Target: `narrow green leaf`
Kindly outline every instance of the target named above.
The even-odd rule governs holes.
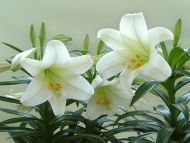
[[[99,55],[102,54],[102,51],[105,45],[103,41],[101,40],[100,39],[98,46],[97,53],[95,54]]]
[[[158,81],[147,81],[145,82],[139,86],[135,93],[135,94],[132,99],[130,106],[131,106],[136,102],[150,91],[156,87],[159,83]]]
[[[9,85],[22,84],[27,84],[32,80],[30,79],[20,79],[22,80],[18,80],[6,81],[0,81],[0,86],[5,85]]]
[[[181,32],[182,23],[181,19],[179,19],[176,24],[173,31],[174,35],[173,46],[174,48],[177,47],[179,40]]]
[[[23,138],[24,137],[16,137],[18,138],[12,137],[15,133],[13,133],[9,132],[9,134],[12,139],[15,143],[26,143]]]
[[[169,118],[170,116],[170,112],[168,108],[166,107],[168,106],[161,105],[156,106],[158,107],[154,107],[154,110],[160,115],[164,117],[165,117],[165,119]]]
[[[181,56],[176,65],[176,69],[183,69],[186,63],[190,60],[190,56],[188,52],[187,54],[184,50],[184,54]]]
[[[0,111],[11,114],[20,116],[25,117],[29,117],[36,118],[36,117],[26,112],[22,112],[14,110],[4,108],[0,108]]]
[[[63,34],[59,34],[54,37],[53,38],[54,40],[58,40],[64,42],[64,43],[67,42],[72,41],[72,38],[70,36]]]
[[[182,56],[186,53],[185,52],[181,47],[176,47],[172,49],[170,53],[168,61],[170,65],[172,68],[173,69],[174,69],[176,65],[179,61],[181,57]]]
[[[22,52],[24,51],[19,48],[10,44],[3,42],[1,43],[11,48],[12,49],[13,49],[18,52]]]
[[[155,95],[159,96],[166,104],[167,106],[168,104],[168,97],[166,93],[166,92],[161,89],[157,87],[156,87],[150,92],[153,93]]]
[[[85,37],[83,44],[83,48],[85,52],[83,52],[83,55],[86,55],[88,50],[89,50],[89,36],[88,33]]]
[[[165,60],[168,61],[169,56],[166,46],[164,42],[161,42],[160,45],[161,48],[164,56]]]
[[[190,83],[190,78],[185,78],[177,82],[177,84],[175,86],[175,91],[176,91],[180,89],[187,84]]]
[[[31,25],[30,30],[30,38],[32,45],[32,47],[36,47],[36,36],[35,32],[34,27],[35,26]]]
[[[80,56],[84,54],[84,53],[88,53],[90,51],[78,50],[70,50],[69,53],[73,53]]]
[[[42,22],[40,30],[39,41],[40,39],[40,57],[42,60],[44,49],[44,45],[46,37],[46,31],[45,24],[46,23]]]
[[[173,128],[165,127],[159,131],[157,138],[156,143],[169,143],[170,139],[171,136],[174,130]]]
[[[106,143],[108,142],[104,141],[104,139],[100,136],[92,134],[81,134],[77,135],[77,136],[89,139],[93,139],[90,141],[94,140],[94,143],[98,143],[96,142],[101,143]]]
[[[114,136],[112,136],[114,135],[109,133],[109,132],[105,132],[101,135],[104,136],[105,136],[106,140],[110,141],[112,143],[122,143]]]
[[[174,106],[174,107],[184,114],[186,121],[189,121],[189,109],[186,103],[177,103],[172,105]]]
[[[152,133],[146,133],[139,135],[136,137],[135,137],[128,142],[131,143],[138,143],[139,142],[140,143],[142,139],[148,138],[151,134],[154,134]]]
[[[181,76],[185,76],[190,77],[190,72],[185,70],[178,70],[174,71],[174,76],[178,76],[177,75]]]
[[[20,104],[21,104],[19,100],[6,97],[2,96],[0,96],[0,100],[3,101],[11,103]]]
[[[0,121],[0,125],[4,125],[17,123],[29,121],[33,121],[37,119],[36,118],[24,117],[20,117],[18,118],[13,118],[5,120],[1,122]],[[38,118],[38,120],[39,120],[39,119]]]
[[[176,102],[179,103],[183,103],[181,102],[185,103],[189,103],[190,101],[190,91],[186,91],[188,92],[183,93],[179,96],[177,97]]]
[[[154,114],[155,116],[156,112],[154,112],[143,110],[138,110],[136,111],[130,111],[129,113],[129,111],[121,115],[118,115],[120,116],[116,119],[115,124],[117,124],[120,120],[124,120],[129,117],[138,117],[146,119],[150,121],[154,121],[161,125],[162,126],[164,125],[163,121],[162,121],[158,118],[153,116],[152,114]]]
[[[8,126],[10,127],[6,126],[0,126],[0,132],[22,132],[33,131],[32,129],[26,128],[16,127],[12,127]]]

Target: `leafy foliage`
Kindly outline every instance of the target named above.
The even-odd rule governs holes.
[[[94,120],[89,120],[85,118],[86,106],[87,106],[85,102],[69,99],[67,102],[67,106],[75,106],[77,107],[75,111],[68,111],[62,116],[55,116],[48,102],[42,104],[28,109],[25,111],[19,111],[15,109],[0,108],[0,112],[4,112],[15,116],[0,122],[0,132],[8,132],[15,143],[69,143],[105,143],[109,142],[114,143],[123,143],[127,142],[132,143],[190,143],[190,118],[188,104],[190,101],[190,91],[181,92],[184,86],[188,85],[190,81],[190,72],[186,68],[190,59],[190,54],[188,49],[183,49],[179,43],[182,24],[180,18],[174,28],[174,39],[171,51],[167,50],[169,49],[164,42],[160,43],[164,58],[170,65],[172,69],[172,75],[165,82],[155,81],[145,81],[137,78],[133,84],[135,92],[131,102],[131,109],[127,111],[123,110],[111,118],[105,115],[101,116]],[[32,47],[37,48],[36,52],[31,56],[35,59],[42,59],[46,37],[45,23],[42,22],[39,37],[38,39],[33,25],[31,25],[30,32],[30,38]],[[138,110],[134,105],[143,97],[148,94],[159,97],[163,102],[153,107],[153,110]],[[32,78],[24,69],[20,69],[29,76],[21,78],[17,77],[9,81],[0,81],[0,86],[22,84],[28,84]],[[84,40],[82,50],[72,50],[69,52],[79,55],[84,55],[90,52],[90,41],[88,33]],[[104,45],[103,41],[99,41],[96,53],[93,58],[96,63],[104,52]],[[83,75],[90,83],[96,77],[97,73],[95,66]],[[66,43],[71,42],[72,38],[70,36],[63,34],[58,34],[52,38]],[[10,103],[22,106],[18,99],[4,96],[0,96],[1,101]],[[23,50],[11,44],[3,43],[3,44],[17,52],[22,52]],[[128,136],[120,137],[117,136],[123,132]],[[11,58],[7,60],[11,65]]]

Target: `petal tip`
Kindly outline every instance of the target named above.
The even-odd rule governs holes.
[[[143,12],[139,12],[137,13],[126,13],[126,14],[122,16],[122,18],[129,17],[144,16]]]
[[[101,39],[104,29],[102,29],[98,31],[97,36],[98,39]]]

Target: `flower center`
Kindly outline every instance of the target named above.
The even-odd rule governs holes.
[[[62,83],[61,82],[60,77],[56,76],[58,75],[56,74],[49,69],[46,69],[45,72],[46,76],[48,80],[48,88],[53,91],[58,95],[60,95],[61,91],[63,87]]]
[[[111,102],[108,98],[104,97],[99,98],[96,102],[97,104],[106,106],[111,104]]]
[[[136,54],[127,64],[127,66],[128,68],[134,70],[132,69],[136,69],[140,67],[146,63],[147,61],[147,59],[143,57],[138,54]]]
[[[59,83],[55,83],[49,82],[48,87],[50,89],[56,91],[60,91],[62,89],[62,85]]]

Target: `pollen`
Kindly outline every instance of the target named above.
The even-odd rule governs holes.
[[[135,54],[136,58],[140,59],[140,57],[137,53],[136,56]]]
[[[96,101],[97,104],[106,106],[111,104],[111,102],[108,98],[104,97],[99,99]]]
[[[134,63],[137,61],[134,59],[132,59],[131,62]]]
[[[135,65],[135,68],[137,68],[143,65],[144,64],[138,63]]]
[[[48,87],[49,89],[53,89],[54,88],[54,84],[50,83],[49,82]]]
[[[135,55],[134,56],[129,62],[126,63],[126,64],[129,69],[136,69],[140,67],[145,63],[145,59],[142,59],[144,58],[137,54]]]
[[[48,88],[54,91],[56,91],[56,92],[61,90],[62,89],[62,85],[59,83],[51,83],[51,81],[48,85]]]

